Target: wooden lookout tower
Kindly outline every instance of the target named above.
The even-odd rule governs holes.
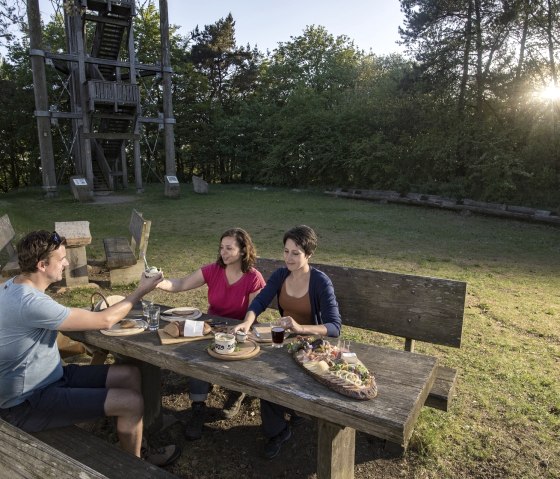
[[[72,122],[71,154],[75,175],[85,178],[93,193],[115,190],[119,181],[127,188],[129,177],[133,176],[137,192],[143,192],[140,140],[144,123],[155,123],[164,131],[165,147],[165,174],[174,177],[176,173],[174,142],[170,60],[167,0],[159,0],[160,12],[161,58],[158,65],[139,64],[136,60],[133,26],[136,7],[134,0],[63,0],[66,38],[66,53],[43,51],[38,0],[27,0],[30,35],[30,50],[35,90],[35,100],[43,176],[43,188],[48,196],[57,195],[57,189],[50,122],[63,118]],[[155,118],[142,116],[142,101],[138,78],[158,75],[161,79],[163,101],[162,110]],[[69,96],[69,111],[62,111],[49,105],[45,69],[46,62],[52,65],[66,76]],[[127,162],[127,152],[133,151],[133,162]],[[129,174],[129,166],[134,168]]]

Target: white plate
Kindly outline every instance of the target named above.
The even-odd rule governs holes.
[[[172,321],[183,321],[187,319],[195,320],[202,316],[202,312],[198,308],[192,307],[180,307],[176,308],[173,308],[163,311],[160,316],[161,320],[169,322]]]
[[[120,322],[115,324],[112,328],[100,330],[101,334],[112,336],[120,336],[137,334],[142,332],[147,329],[148,326],[146,321],[142,320],[135,320],[137,327],[127,328],[121,328]]]

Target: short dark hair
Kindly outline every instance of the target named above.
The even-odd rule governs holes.
[[[295,242],[298,246],[302,248],[306,255],[307,256],[311,256],[314,252],[317,246],[318,240],[317,235],[311,227],[304,225],[300,225],[294,227],[289,230],[284,234],[283,243],[285,245],[287,240],[290,239]]]
[[[220,238],[220,245],[223,238],[228,237],[234,237],[241,251],[241,268],[243,273],[246,273],[255,265],[257,256],[256,249],[249,234],[241,228],[232,228],[225,231]],[[219,252],[218,253],[217,263],[223,268],[226,267]]]
[[[38,230],[30,233],[23,237],[17,244],[18,262],[22,273],[33,273],[37,271],[37,262],[44,260],[48,261],[52,252],[56,250],[62,245],[66,245],[66,239],[54,231],[52,233],[45,230]]]

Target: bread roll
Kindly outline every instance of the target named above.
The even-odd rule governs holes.
[[[170,321],[163,329],[167,334],[175,338],[184,336],[184,323],[177,321]],[[205,322],[203,326],[203,335],[209,334],[212,330],[210,325]]]

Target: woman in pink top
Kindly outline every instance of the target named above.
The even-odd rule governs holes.
[[[248,233],[240,228],[233,228],[224,232],[221,237],[218,257],[216,262],[202,267],[193,273],[185,277],[176,279],[165,279],[156,285],[160,289],[170,292],[181,292],[197,288],[207,284],[208,290],[209,314],[244,320],[249,304],[264,286],[265,282],[260,272],[253,267],[256,261],[256,250]],[[189,381],[189,395],[192,402],[192,417],[185,431],[186,439],[195,440],[201,438],[206,412],[206,399],[212,384],[192,378]],[[238,414],[245,394],[231,391],[223,411],[226,418],[231,418]]]

